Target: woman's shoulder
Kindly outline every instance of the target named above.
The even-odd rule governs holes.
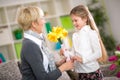
[[[25,38],[23,40],[23,44],[35,44],[32,40]]]
[[[24,39],[22,43],[21,55],[22,54],[24,53],[24,55],[29,55],[27,54],[36,53],[33,51],[37,51],[36,52],[40,50],[39,46],[32,41],[28,39]]]
[[[23,47],[34,47],[38,46],[36,43],[29,39],[25,38],[24,38],[22,43]]]

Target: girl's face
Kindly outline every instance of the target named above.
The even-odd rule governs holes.
[[[80,30],[84,25],[85,27],[86,23],[87,19],[85,19],[87,18],[83,19],[80,17],[72,14],[71,16],[73,24],[77,30]]]

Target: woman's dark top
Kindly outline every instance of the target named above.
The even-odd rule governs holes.
[[[43,61],[43,56],[41,51],[38,45],[31,40],[30,40],[26,38],[25,37],[22,44],[21,57],[21,68],[22,76],[22,80],[57,80],[61,75],[61,73],[59,69],[58,68],[51,72],[49,72],[47,73],[44,68]]]

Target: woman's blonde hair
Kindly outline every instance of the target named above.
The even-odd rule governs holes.
[[[98,29],[93,18],[93,17],[88,9],[88,7],[84,5],[80,5],[78,6],[77,6],[71,10],[70,15],[75,15],[81,17],[82,19],[87,18],[87,24],[90,25],[91,29],[96,30],[96,31],[98,34],[98,35],[100,42],[102,54],[102,58],[101,56],[98,60],[100,63],[104,63],[107,62],[108,57],[107,52],[104,45],[102,39],[101,41],[101,37]]]
[[[44,15],[42,9],[39,8],[34,6],[31,6],[27,7],[22,7],[18,9],[17,16],[17,20],[19,24],[20,24],[22,29],[25,31],[25,30],[29,30],[32,26],[32,22],[38,22],[38,18],[39,19]]]

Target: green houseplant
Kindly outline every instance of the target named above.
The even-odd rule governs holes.
[[[15,37],[15,39],[18,39],[16,40],[21,39],[22,39],[23,35],[23,30],[20,28],[18,28],[14,30],[13,33]]]

